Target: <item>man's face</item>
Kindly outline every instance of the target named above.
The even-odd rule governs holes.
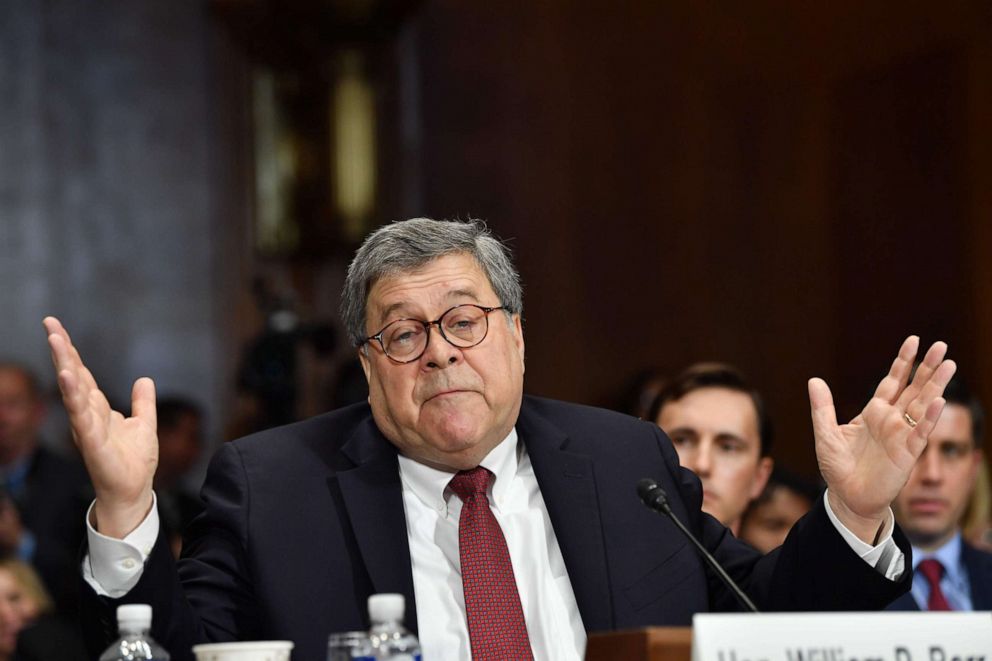
[[[490,312],[488,334],[480,344],[464,350],[451,345],[440,334],[436,326],[431,327],[427,349],[419,359],[407,364],[396,364],[385,355],[377,342],[371,341],[358,353],[369,384],[369,400],[377,427],[404,455],[435,466],[461,470],[475,467],[509,433],[517,419],[522,397],[524,366],[524,343],[519,316],[515,315],[511,322],[502,311]],[[452,307],[467,303],[490,307],[501,305],[489,282],[474,258],[463,253],[441,257],[418,269],[376,281],[368,294],[366,321],[367,334],[372,335],[394,320],[405,318],[435,320]]]
[[[34,447],[44,416],[44,407],[32,391],[28,380],[20,370],[11,368],[0,368],[0,463],[7,463],[15,460]]]
[[[159,429],[159,460],[156,478],[165,477],[171,480],[177,479],[192,468],[200,456],[202,444],[202,427],[200,417],[193,413],[182,413],[172,428],[167,430]]]
[[[766,501],[753,507],[744,518],[740,531],[740,538],[763,553],[767,553],[783,544],[789,532],[796,522],[811,509],[812,503],[804,496],[780,484],[773,487]]]
[[[25,625],[28,619],[27,608],[27,597],[19,582],[12,572],[4,568],[0,572],[0,653],[6,658],[14,653],[18,635]]]
[[[947,542],[956,532],[974,486],[981,458],[981,451],[976,449],[972,431],[971,413],[964,405],[947,404],[930,435],[927,447],[917,462],[907,482],[893,504],[898,522],[914,545],[926,550],[935,549]]]
[[[761,457],[757,416],[753,402],[747,394],[722,387],[705,387],[691,391],[681,398],[664,404],[656,422],[667,433],[674,443],[682,465],[696,473],[701,479],[704,491],[703,509],[736,532],[743,512],[749,503],[761,493],[771,471],[772,459]]]

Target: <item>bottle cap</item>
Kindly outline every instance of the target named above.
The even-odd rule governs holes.
[[[373,622],[402,621],[404,616],[405,606],[405,597],[401,594],[377,594],[369,597],[368,602],[368,607],[370,618]]]
[[[118,629],[124,631],[132,631],[150,628],[152,617],[152,609],[150,605],[144,604],[127,604],[118,607],[117,611]]]

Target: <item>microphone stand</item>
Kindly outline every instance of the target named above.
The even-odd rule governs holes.
[[[637,491],[643,503],[648,507],[656,512],[667,516],[693,545],[711,568],[731,591],[741,605],[746,609],[754,613],[760,612],[752,601],[726,572],[716,559],[711,555],[672,511],[665,492],[655,481],[648,478],[642,478],[638,484]]]

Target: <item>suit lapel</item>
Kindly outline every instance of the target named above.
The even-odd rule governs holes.
[[[406,624],[411,631],[417,632],[416,609],[408,538],[396,450],[381,434],[370,417],[343,446],[342,451],[355,464],[354,468],[337,472],[336,477],[329,478],[329,486],[334,489],[333,481],[337,482],[363,559],[375,593],[402,593],[406,599]]]
[[[569,451],[569,439],[563,432],[531,409],[525,398],[517,424],[518,433],[529,454],[572,585],[585,629],[591,631],[613,629],[613,613],[601,519],[597,499],[596,481],[590,456]]]
[[[962,561],[968,572],[973,610],[983,611],[992,609],[992,555],[975,549],[966,543],[962,543]]]
[[[899,597],[888,606],[885,609],[889,611],[918,611],[920,610],[918,605],[910,592],[907,592]]]

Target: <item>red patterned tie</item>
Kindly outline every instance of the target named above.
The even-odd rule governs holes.
[[[938,560],[931,558],[920,562],[917,569],[926,579],[930,588],[930,592],[927,607],[929,611],[947,611],[952,610],[949,605],[945,596],[940,587],[940,581],[944,572],[944,568]]]
[[[499,524],[490,509],[487,490],[494,477],[491,472],[481,466],[469,471],[461,471],[450,481],[450,488],[463,502],[459,523],[459,545],[461,570],[472,657],[474,661],[497,660],[521,660],[533,658],[520,599],[506,542]]]

